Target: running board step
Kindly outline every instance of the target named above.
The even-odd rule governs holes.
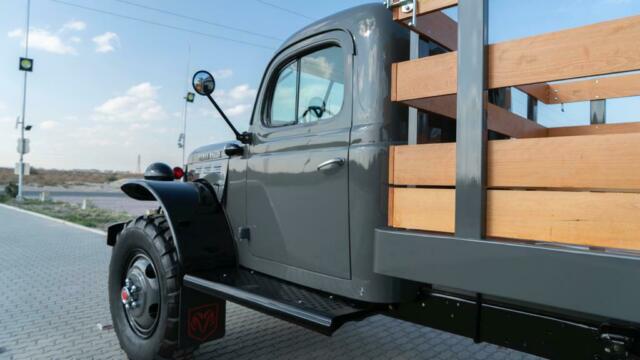
[[[185,275],[183,281],[184,286],[219,298],[224,299],[305,327],[329,336],[347,321],[359,320],[373,314],[377,309],[368,305],[359,305],[346,300],[313,290],[269,276],[241,268],[202,275]]]

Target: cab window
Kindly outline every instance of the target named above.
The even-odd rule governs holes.
[[[277,76],[272,94],[266,125],[273,126],[282,126],[309,123],[332,118],[339,113],[342,107],[344,98],[344,58],[341,48],[332,46],[301,56],[282,69]]]
[[[275,87],[272,100],[270,119],[272,126],[281,126],[295,123],[296,115],[296,102],[297,80],[297,62],[293,62],[283,69],[278,76]]]

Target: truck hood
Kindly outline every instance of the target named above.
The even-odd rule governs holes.
[[[215,160],[228,158],[224,151],[225,148],[230,144],[236,144],[241,146],[242,144],[237,141],[228,141],[224,142],[218,143],[202,146],[192,151],[188,157],[187,163],[188,165]]]

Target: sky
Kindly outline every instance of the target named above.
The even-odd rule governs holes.
[[[210,70],[216,77],[217,87],[214,96],[240,130],[247,128],[254,100],[264,69],[277,47],[290,35],[312,22],[344,9],[370,2],[358,0],[297,1],[293,0],[182,0],[32,0],[29,56],[35,59],[34,72],[28,75],[26,123],[34,126],[28,134],[32,151],[24,158],[33,166],[43,168],[120,170],[135,171],[138,154],[144,167],[155,160],[180,165],[183,151],[176,146],[183,124],[184,98],[194,72],[201,69]],[[489,41],[493,43],[640,14],[640,0],[490,0]],[[18,58],[24,55],[25,16],[27,0],[0,0],[0,166],[13,167],[18,158],[16,147],[19,132],[14,128],[17,115],[21,113],[23,73],[18,70]],[[188,104],[187,153],[199,146],[231,139],[232,134],[205,98],[197,97],[193,104]],[[588,124],[588,102],[564,105],[542,106],[539,115],[543,124],[549,126]],[[609,101],[607,109],[608,122],[639,121],[640,98],[627,98]],[[514,94],[514,110],[521,113],[527,110],[525,98]],[[456,19],[455,9],[446,13]],[[190,18],[179,17],[166,12],[182,15]]]

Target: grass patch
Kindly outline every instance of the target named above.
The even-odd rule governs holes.
[[[31,168],[31,174],[25,177],[25,185],[38,186],[61,186],[66,187],[75,185],[92,184],[103,184],[123,179],[134,178],[142,178],[141,174],[119,171],[81,170],[59,170],[53,169]],[[0,185],[5,185],[12,182],[16,183],[19,179],[12,168],[4,168],[0,167]]]
[[[89,206],[84,210],[79,205],[62,202],[51,201],[43,202],[36,200],[32,200],[28,199],[22,202],[18,202],[12,199],[5,202],[9,205],[78,224],[92,228],[96,228],[105,230],[108,225],[112,223],[129,220],[132,216],[124,212],[120,212]]]

